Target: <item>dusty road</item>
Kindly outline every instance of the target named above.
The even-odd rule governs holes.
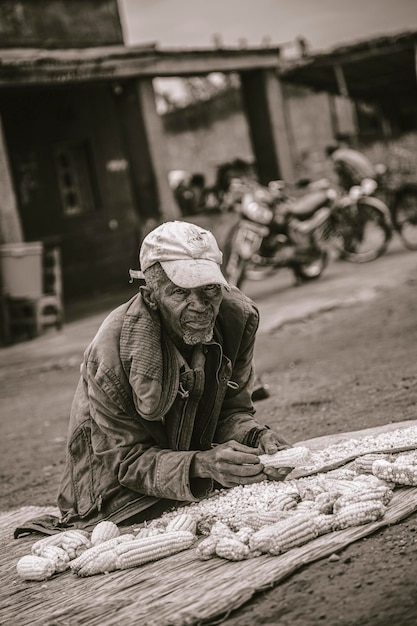
[[[293,289],[291,275],[284,272],[260,284],[249,283],[244,289],[258,302],[262,318],[256,353],[257,366],[271,390],[271,397],[258,404],[258,419],[279,429],[293,442],[321,435],[417,418],[417,253],[407,252],[394,242],[386,256],[371,264],[356,266],[345,263],[333,263],[319,282]],[[254,624],[279,624],[283,626],[314,626],[323,623],[333,626],[414,626],[417,622],[417,515],[344,549],[337,560],[325,560],[309,565],[277,587],[258,595],[224,622],[229,626],[248,626]],[[68,323],[62,332],[0,350],[1,446],[0,471],[1,480],[0,511],[26,504],[54,504],[62,464],[69,408],[77,380],[80,354],[105,313],[97,310],[94,316]]]

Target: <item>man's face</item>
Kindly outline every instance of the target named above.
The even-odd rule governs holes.
[[[163,319],[164,324],[172,336],[188,345],[194,345],[211,341],[215,322],[223,297],[222,286],[215,284],[205,285],[197,288],[185,289],[177,286],[167,279],[153,296]]]

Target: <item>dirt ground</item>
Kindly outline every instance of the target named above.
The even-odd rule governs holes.
[[[281,430],[292,443],[326,434],[355,430],[408,419],[417,419],[417,276],[396,288],[382,291],[377,299],[353,307],[337,309],[298,323],[287,325],[273,334],[259,336],[257,352],[267,355],[261,360],[263,380],[270,386],[271,397],[257,404],[259,420]],[[304,567],[278,586],[255,595],[253,599],[224,620],[228,626],[249,626],[255,624],[290,626],[316,626],[322,623],[331,626],[415,626],[417,622],[417,515],[413,515],[402,522],[355,543],[336,555]],[[41,505],[54,504],[63,461],[69,408],[78,377],[78,360],[72,357],[63,361],[40,363],[29,370],[21,365],[4,368],[0,374],[0,399],[2,407],[2,451],[0,461],[0,510],[31,504]]]

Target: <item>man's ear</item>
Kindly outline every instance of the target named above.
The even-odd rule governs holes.
[[[142,296],[147,306],[153,310],[156,310],[158,307],[157,303],[155,299],[154,292],[150,287],[146,285],[142,285],[139,289]]]

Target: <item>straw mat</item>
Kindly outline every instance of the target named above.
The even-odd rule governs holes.
[[[30,552],[30,547],[40,536],[35,535],[14,540],[12,536],[15,527],[33,517],[46,513],[57,514],[56,510],[50,507],[26,507],[0,514],[0,566],[3,571],[0,595],[0,624],[4,626],[104,626],[116,625],[161,626],[184,626],[216,621],[241,606],[257,592],[272,587],[306,564],[327,556],[387,525],[394,524],[417,510],[417,487],[405,487],[395,491],[394,496],[383,519],[377,522],[324,535],[307,544],[276,557],[263,556],[246,561],[232,562],[216,558],[206,561],[199,561],[191,549],[168,558],[133,569],[80,579],[70,572],[60,574],[44,582],[27,582],[17,577],[15,567],[19,557]],[[325,447],[341,439],[341,435],[310,440],[312,447]],[[355,437],[382,432],[400,426],[391,425],[354,433]],[[417,425],[415,421],[404,424]]]

